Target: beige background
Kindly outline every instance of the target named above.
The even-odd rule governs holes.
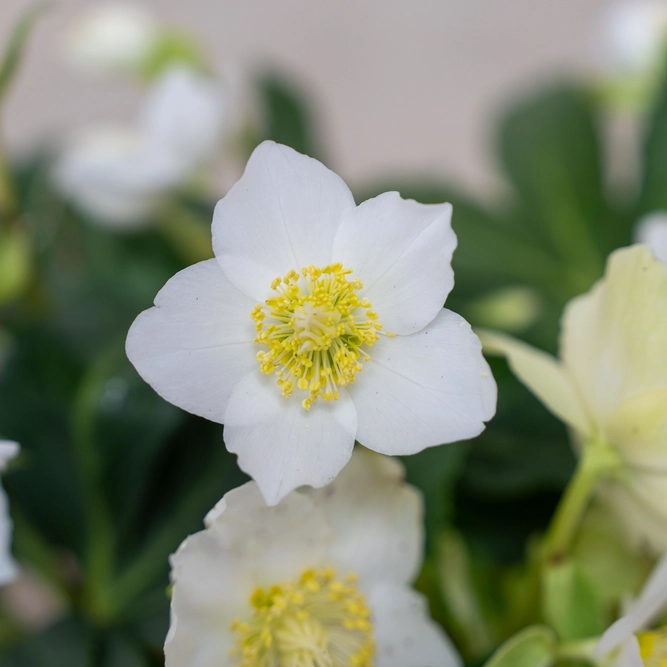
[[[309,89],[319,111],[332,164],[346,179],[357,183],[388,173],[437,173],[479,190],[494,184],[494,165],[490,154],[491,122],[498,108],[518,90],[568,72],[590,68],[597,56],[600,17],[613,0],[146,0],[166,20],[198,32],[215,64],[235,63],[248,68],[268,61],[290,72]],[[43,20],[34,36],[22,76],[11,97],[2,121],[12,150],[25,151],[42,139],[95,118],[129,118],[139,94],[125,83],[87,80],[68,72],[59,54],[59,41],[68,22],[85,1],[60,0],[55,11]],[[14,21],[33,0],[0,0],[0,38],[5,39]]]

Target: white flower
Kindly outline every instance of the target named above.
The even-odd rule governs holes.
[[[256,480],[267,502],[273,504],[302,484],[320,487],[330,482],[349,460],[356,439],[368,448],[387,454],[412,454],[428,447],[477,436],[495,412],[496,386],[469,323],[441,306],[454,283],[450,260],[457,241],[450,225],[451,205],[422,205],[388,192],[356,207],[351,192],[341,179],[318,162],[270,141],[256,148],[241,179],[217,205],[213,222],[213,243],[216,259],[196,264],[173,277],[156,297],[155,307],[139,315],[127,338],[127,354],[140,373],[164,398],[186,410],[224,424],[227,449],[238,454],[239,466]]]
[[[664,263],[667,263],[667,212],[663,211],[654,211],[642,217],[637,223],[635,229],[635,240],[640,243],[644,243],[648,245],[658,259]]]
[[[17,566],[11,554],[12,521],[9,513],[8,500],[3,488],[0,485],[0,585],[4,585],[15,579],[18,571]],[[4,440],[0,440],[0,472],[4,471],[8,462],[18,454],[19,446],[14,442]]]
[[[656,566],[637,599],[625,615],[610,626],[604,633],[595,649],[595,657],[606,667],[650,667],[664,664],[664,658],[667,653],[667,634],[665,630],[639,632],[661,616],[667,608],[667,556],[664,556]]]
[[[99,126],[86,129],[73,138],[56,164],[54,175],[57,186],[83,210],[94,219],[116,228],[134,228],[150,219],[167,192],[211,159],[219,147],[225,112],[222,92],[217,83],[188,69],[179,66],[167,70],[155,83],[149,93],[136,127]]]
[[[162,30],[153,14],[139,5],[119,3],[92,3],[92,4],[76,21],[67,33],[64,48],[65,57],[72,66],[80,70],[93,73],[132,73],[140,71],[156,47]]]
[[[609,258],[605,275],[589,292],[572,300],[564,311],[560,344],[560,360],[501,334],[484,334],[485,350],[505,353],[514,372],[554,414],[572,428],[577,445],[600,441],[614,448],[623,464],[623,479],[601,483],[597,492],[620,516],[633,540],[659,551],[667,549],[667,266],[658,261],[645,245],[637,245],[615,251]]]
[[[245,667],[292,666],[458,667],[462,663],[441,629],[428,616],[426,601],[409,586],[419,571],[423,556],[422,499],[418,491],[404,483],[402,466],[396,461],[359,448],[336,481],[324,489],[290,493],[275,507],[267,507],[254,481],[227,493],[205,519],[206,529],[186,539],[171,559],[173,587],[170,629],[165,643],[166,667]]]
[[[607,14],[604,31],[607,51],[611,66],[625,73],[632,74],[641,74],[661,66],[667,44],[667,5],[661,0],[638,0],[631,2],[623,2],[611,7]]]

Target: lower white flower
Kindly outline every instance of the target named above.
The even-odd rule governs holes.
[[[242,177],[216,207],[213,223],[214,259],[194,265],[175,275],[156,296],[155,306],[138,316],[128,333],[126,353],[141,375],[166,399],[184,409],[225,425],[225,444],[238,458],[240,467],[254,478],[271,505],[302,484],[321,487],[330,482],[349,460],[355,439],[370,449],[389,455],[411,454],[433,446],[478,436],[495,411],[496,385],[469,323],[442,305],[453,286],[452,254],[456,245],[449,204],[423,205],[389,192],[356,206],[348,186],[322,164],[274,142],[264,142],[253,153]]]
[[[603,635],[595,648],[595,656],[603,667],[662,667],[667,659],[667,628],[655,630],[647,630],[655,620],[661,617],[667,610],[667,556],[663,556],[644,586],[643,590],[624,616],[611,625]]]
[[[426,600],[409,586],[420,568],[423,555],[422,499],[418,491],[404,483],[402,465],[395,460],[359,449],[333,484],[320,490],[294,491],[273,508],[266,505],[254,481],[227,493],[205,519],[206,530],[188,537],[171,559],[173,587],[170,629],[165,643],[166,667],[451,667],[459,667],[462,663],[445,634],[428,616]]]
[[[167,193],[212,159],[219,148],[225,117],[225,98],[218,83],[181,65],[166,70],[149,91],[137,123],[126,127],[110,126],[95,126],[84,130],[74,136],[56,164],[54,173],[55,183],[81,209],[96,220],[116,228],[134,228],[149,220]]]
[[[12,520],[9,513],[8,500],[4,489],[0,485],[0,585],[5,585],[17,577],[18,570],[17,566],[11,554]],[[8,462],[16,456],[19,451],[19,447],[17,443],[0,439],[0,472],[4,471]]]

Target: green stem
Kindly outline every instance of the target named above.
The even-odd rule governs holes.
[[[118,351],[114,345],[89,371],[82,383],[75,401],[72,422],[75,458],[78,469],[83,496],[86,527],[86,536],[84,557],[85,579],[83,600],[87,611],[94,620],[105,623],[111,615],[110,601],[112,577],[115,565],[115,533],[113,523],[104,492],[102,466],[95,436],[95,418],[101,392],[118,355]]]
[[[558,648],[558,659],[564,661],[574,661],[578,662],[583,661],[587,662],[592,665],[596,664],[593,655],[594,650],[600,638],[593,638],[561,644]]]
[[[617,477],[622,469],[622,462],[616,450],[595,437],[584,446],[582,456],[574,476],[565,491],[545,536],[545,557],[547,561],[558,561],[565,557],[570,549],[582,520],[600,480],[606,478]]]
[[[5,225],[10,224],[18,218],[20,210],[14,181],[9,168],[4,147],[0,142],[0,212]]]

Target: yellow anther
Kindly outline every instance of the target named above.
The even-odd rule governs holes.
[[[265,589],[257,588],[250,598],[249,620],[245,622],[235,619],[230,628],[237,636],[237,646],[231,653],[237,667],[267,667],[271,665],[290,665],[308,667],[372,667],[375,650],[371,614],[364,597],[351,582],[357,578],[351,574],[337,580],[334,568],[306,569],[298,579]]]
[[[302,267],[300,274],[292,268],[283,278],[276,278],[271,285],[275,294],[267,299],[265,305],[257,304],[250,313],[257,331],[255,342],[269,349],[256,355],[261,372],[269,375],[275,373],[283,396],[289,397],[295,388],[308,393],[301,405],[308,411],[320,396],[326,401],[339,399],[338,387],[351,384],[370,356],[362,346],[371,347],[379,338],[378,332],[382,326],[368,298],[360,299],[356,292],[363,287],[361,280],[347,278],[353,271],[336,262],[320,267],[311,265]]]

